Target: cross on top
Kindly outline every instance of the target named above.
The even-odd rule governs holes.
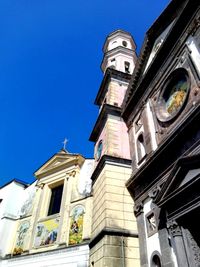
[[[69,140],[65,138],[63,142],[62,141],[63,145],[63,149],[66,150],[66,145]]]

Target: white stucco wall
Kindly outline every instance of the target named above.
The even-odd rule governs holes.
[[[0,206],[0,218],[4,217],[2,216],[6,216],[10,215],[13,217],[17,216],[17,213],[20,205],[21,195],[22,195],[24,190],[24,186],[14,181],[0,189],[0,199],[2,199],[2,202]]]
[[[125,62],[130,62],[129,73],[132,74],[135,66],[135,64],[133,60],[133,56],[131,55],[127,55],[118,51],[119,52],[117,52],[113,54],[109,57],[107,57],[107,62],[105,67],[105,71],[108,67],[114,66],[115,69],[122,72],[125,72]]]
[[[0,207],[0,256],[3,256],[8,253],[9,248],[10,244],[10,240],[12,240],[14,229],[15,231],[16,225],[16,219],[18,216],[18,212],[20,208],[22,203],[21,199],[24,194],[24,186],[21,184],[14,181],[9,184],[5,186],[0,189],[0,199],[2,199],[2,201]]]
[[[20,183],[16,181],[12,181],[12,182],[5,186],[0,189],[0,199],[2,199],[0,206],[0,256],[4,256],[9,253],[12,248],[12,243],[14,236],[15,238],[15,233],[17,225],[17,219],[21,216],[25,215],[27,212],[31,213],[32,203],[33,199],[36,188],[35,186],[36,182],[35,182],[30,186],[26,188]]]
[[[54,266],[61,267],[59,266],[72,267],[85,267],[89,266],[88,261],[89,263],[89,246],[87,245],[82,245],[78,246],[69,248],[61,249],[56,250],[43,253],[28,255],[26,256],[14,257],[10,259],[0,261],[0,267],[49,267]]]

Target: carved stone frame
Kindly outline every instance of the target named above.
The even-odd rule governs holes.
[[[145,216],[146,223],[147,229],[147,233],[148,237],[152,236],[154,234],[158,231],[158,226],[156,218],[156,214],[152,211],[148,212]],[[154,220],[152,223],[150,220],[152,217]],[[155,226],[154,224],[155,222]]]

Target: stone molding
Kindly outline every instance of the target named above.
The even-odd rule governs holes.
[[[138,238],[138,233],[134,231],[129,231],[122,229],[118,229],[108,228],[104,227],[106,228],[102,229],[100,233],[99,233],[92,239],[91,240],[89,244],[89,247],[90,249],[94,247],[103,237],[107,235],[108,236],[116,236],[131,237]]]

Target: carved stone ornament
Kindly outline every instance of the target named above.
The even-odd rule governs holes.
[[[76,173],[76,171],[74,170],[68,175],[74,177],[75,177]]]
[[[36,187],[40,189],[43,189],[45,185],[44,183],[40,183],[42,184],[37,184]]]
[[[148,193],[149,197],[153,199],[154,200],[160,192],[161,191],[161,187],[158,185],[154,188]]]
[[[157,231],[157,225],[155,215],[152,211],[150,214],[146,215],[147,231],[149,236],[153,234]]]
[[[174,238],[176,236],[181,236],[182,234],[181,229],[177,222],[174,220],[170,221],[167,222],[167,227]]]
[[[143,214],[143,203],[141,202],[137,204],[135,204],[134,209],[134,213],[136,217],[140,215],[142,212]]]
[[[67,179],[68,181],[69,177],[75,177],[76,173],[76,171],[74,170],[70,172],[67,172],[66,175],[68,176]]]
[[[187,228],[185,231],[187,238],[189,242],[190,248],[191,248],[195,263],[195,266],[199,266],[200,264],[200,250],[198,245],[196,241],[193,237],[189,230]]]
[[[189,28],[188,29],[188,33],[190,36],[190,34],[194,36],[197,30],[200,26],[200,17],[197,17],[193,22]]]

